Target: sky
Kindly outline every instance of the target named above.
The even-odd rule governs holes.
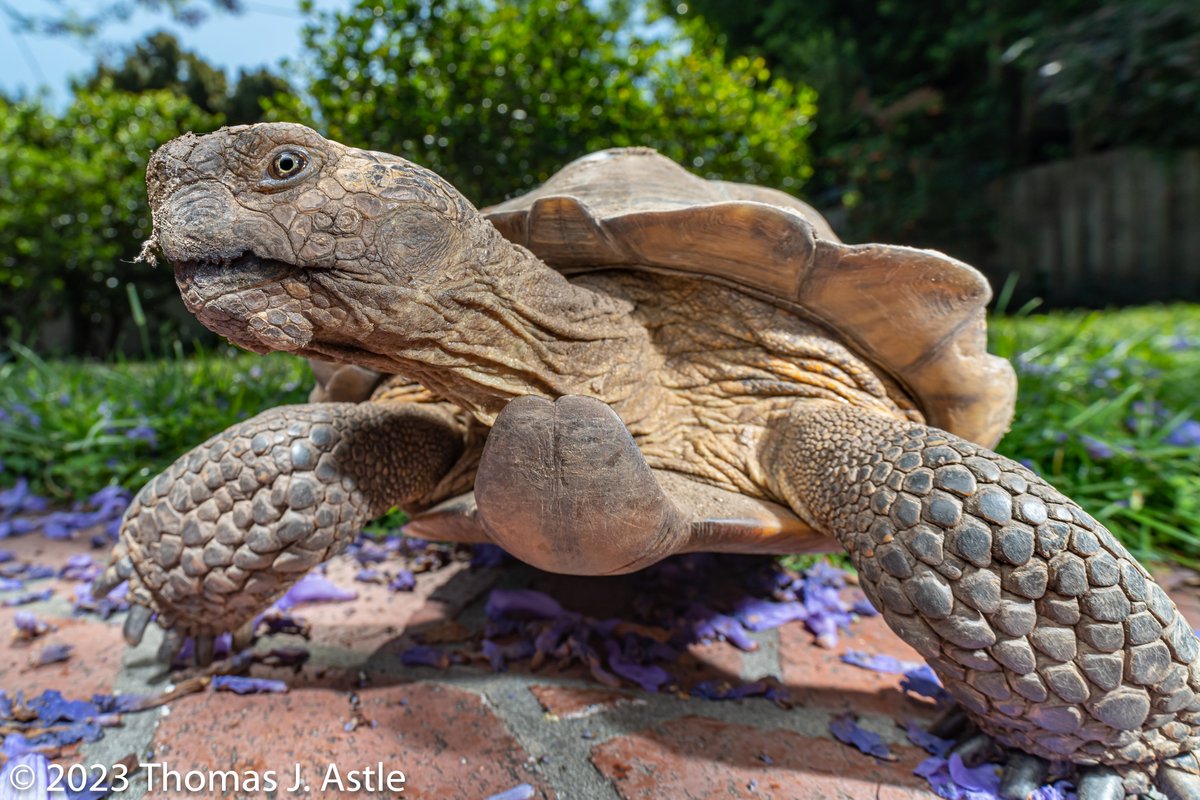
[[[243,0],[245,11],[237,16],[213,11],[205,22],[193,28],[172,22],[168,15],[139,11],[126,22],[107,25],[100,36],[102,42],[88,46],[69,36],[48,37],[14,33],[5,16],[0,15],[0,91],[8,95],[36,93],[40,87],[47,87],[52,105],[64,106],[69,98],[69,79],[89,72],[100,53],[118,62],[123,58],[122,48],[131,45],[153,31],[165,29],[175,33],[185,47],[198,53],[208,61],[236,75],[237,68],[251,68],[276,64],[284,57],[298,55],[301,45],[300,32],[304,19],[296,0]],[[53,14],[58,7],[53,0],[8,0],[13,5],[28,14]],[[315,0],[317,9],[331,10],[349,7],[351,0]]]

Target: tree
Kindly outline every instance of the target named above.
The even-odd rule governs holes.
[[[1022,126],[1027,62],[1015,59],[1013,48],[1029,37],[1038,38],[1101,4],[1101,0],[1011,0],[1000,5],[988,0],[901,2],[890,0],[811,0],[799,14],[792,0],[773,0],[748,6],[713,0],[692,0],[679,7],[686,16],[700,16],[726,35],[732,52],[760,55],[772,69],[792,79],[812,82],[821,99],[821,112],[813,141],[818,173],[814,188],[826,206],[843,206],[852,239],[890,239],[938,247],[975,259],[986,246],[989,214],[983,190],[988,182],[1016,164],[1052,153],[1062,136],[1049,119],[1037,127]]]
[[[249,72],[242,70],[234,87],[230,89],[226,74],[194,53],[183,49],[174,35],[164,31],[151,34],[134,46],[119,66],[100,63],[83,85],[89,91],[108,81],[115,90],[137,94],[157,90],[169,90],[188,99],[200,110],[209,114],[221,114],[231,125],[261,121],[263,117],[262,103],[265,98],[292,91],[284,79],[265,69]]]
[[[141,304],[152,321],[152,333],[165,326],[167,335],[179,330],[179,321],[172,322],[165,309],[177,305],[177,293],[169,270],[149,271],[131,261],[151,229],[143,175],[149,154],[162,142],[189,130],[206,131],[220,125],[220,116],[207,114],[186,99],[164,89],[135,94],[116,90],[108,79],[76,95],[72,104],[60,117],[35,102],[15,103],[0,97],[0,227],[6,244],[0,248],[0,313],[25,336],[60,318],[67,324],[70,349],[74,354],[111,354],[129,320],[126,284],[135,283]]]
[[[348,144],[401,153],[443,175],[477,203],[493,202],[545,180],[557,168],[588,151],[610,146],[649,145],[709,176],[753,181],[794,190],[810,175],[806,143],[816,106],[811,90],[770,74],[761,58],[726,58],[718,42],[698,20],[676,25],[647,17],[641,3],[617,0],[602,4],[539,0],[495,4],[484,0],[359,0],[350,11],[321,14],[304,32],[310,110],[294,98],[274,104],[275,117],[307,120]]]
[[[241,0],[105,0],[101,3],[90,0],[56,0],[51,7],[57,10],[34,13],[21,10],[10,2],[0,0],[0,10],[8,19],[10,29],[16,33],[34,33],[44,35],[68,35],[87,39],[96,37],[106,26],[129,19],[136,10],[141,9],[167,13],[172,19],[187,25],[197,25],[206,18],[210,9],[230,13],[238,13],[241,9]]]

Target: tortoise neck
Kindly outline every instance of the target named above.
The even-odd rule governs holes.
[[[634,321],[630,301],[572,283],[525,248],[507,241],[482,215],[476,219],[448,285],[436,298],[437,314],[423,332],[395,355],[401,372],[460,405],[489,425],[509,400],[526,394],[554,398],[567,394],[591,395],[610,404],[626,419],[643,415],[645,378],[653,354],[645,328]]]

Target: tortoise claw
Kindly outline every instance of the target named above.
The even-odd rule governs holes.
[[[943,711],[930,725],[928,729],[930,733],[941,738],[953,740],[968,736],[974,732],[974,725],[970,720],[962,706],[955,704]]]
[[[183,633],[175,629],[168,629],[166,632],[157,652],[157,660],[162,663],[170,665],[182,649],[186,638]]]
[[[249,620],[232,633],[231,648],[232,652],[236,654],[244,650],[252,645],[254,640],[254,620]]]
[[[194,647],[195,661],[198,666],[205,667],[211,665],[214,659],[215,639],[213,635],[209,634],[199,634],[194,637]]]
[[[959,741],[951,751],[952,754],[957,754],[966,766],[973,767],[983,763],[994,748],[993,742],[990,736],[982,733],[974,733]]]
[[[1049,764],[1044,759],[1014,750],[1009,753],[1008,761],[1004,769],[999,794],[1005,800],[1028,800],[1045,782],[1049,769]]]
[[[147,627],[154,615],[153,609],[145,605],[134,603],[130,607],[123,628],[123,635],[126,642],[132,646],[138,645],[141,641]]]
[[[1186,753],[1180,756],[1166,760],[1159,768],[1155,781],[1156,786],[1168,800],[1200,800],[1200,761],[1194,753]]]
[[[123,582],[130,578],[134,571],[132,561],[119,544],[117,550],[113,552],[114,558],[100,575],[94,580],[90,589],[92,596],[97,599],[105,597]]]
[[[1081,800],[1123,800],[1126,794],[1122,777],[1114,770],[1107,767],[1098,766],[1079,769],[1077,783],[1077,797]]]

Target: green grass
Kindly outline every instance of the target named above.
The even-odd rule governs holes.
[[[1155,560],[1171,557],[1194,566],[1200,565],[1200,447],[1173,445],[1168,439],[1198,430],[1193,420],[1200,412],[1200,306],[1180,306],[1136,308],[1117,312],[1067,313],[991,320],[991,350],[1013,361],[1021,383],[1017,411],[1011,430],[997,449],[1005,455],[1026,462],[1109,527],[1140,558]]]
[[[305,401],[311,380],[306,362],[280,354],[262,357],[225,348],[185,358],[179,353],[170,358],[148,362],[101,364],[58,361],[46,362],[27,349],[15,345],[8,359],[0,362],[0,461],[4,462],[0,483],[10,484],[19,476],[27,478],[33,491],[59,501],[81,499],[113,481],[134,490],[184,452],[224,428],[275,405]]]
[[[1021,383],[1016,420],[998,450],[1026,462],[1110,527],[1140,557],[1153,560],[1171,558],[1200,566],[1200,447],[1173,446],[1167,438],[1200,414],[1200,306],[1171,306],[1098,313],[1076,313],[994,318],[991,324],[991,349],[1016,364]],[[306,364],[283,354],[263,358],[226,349],[185,358],[180,354],[153,362],[103,365],[44,361],[19,346],[0,362],[0,484],[11,484],[19,475],[29,478],[33,490],[64,502],[82,498],[112,481],[135,489],[182,453],[219,430],[274,405],[304,401],[310,380]]]

